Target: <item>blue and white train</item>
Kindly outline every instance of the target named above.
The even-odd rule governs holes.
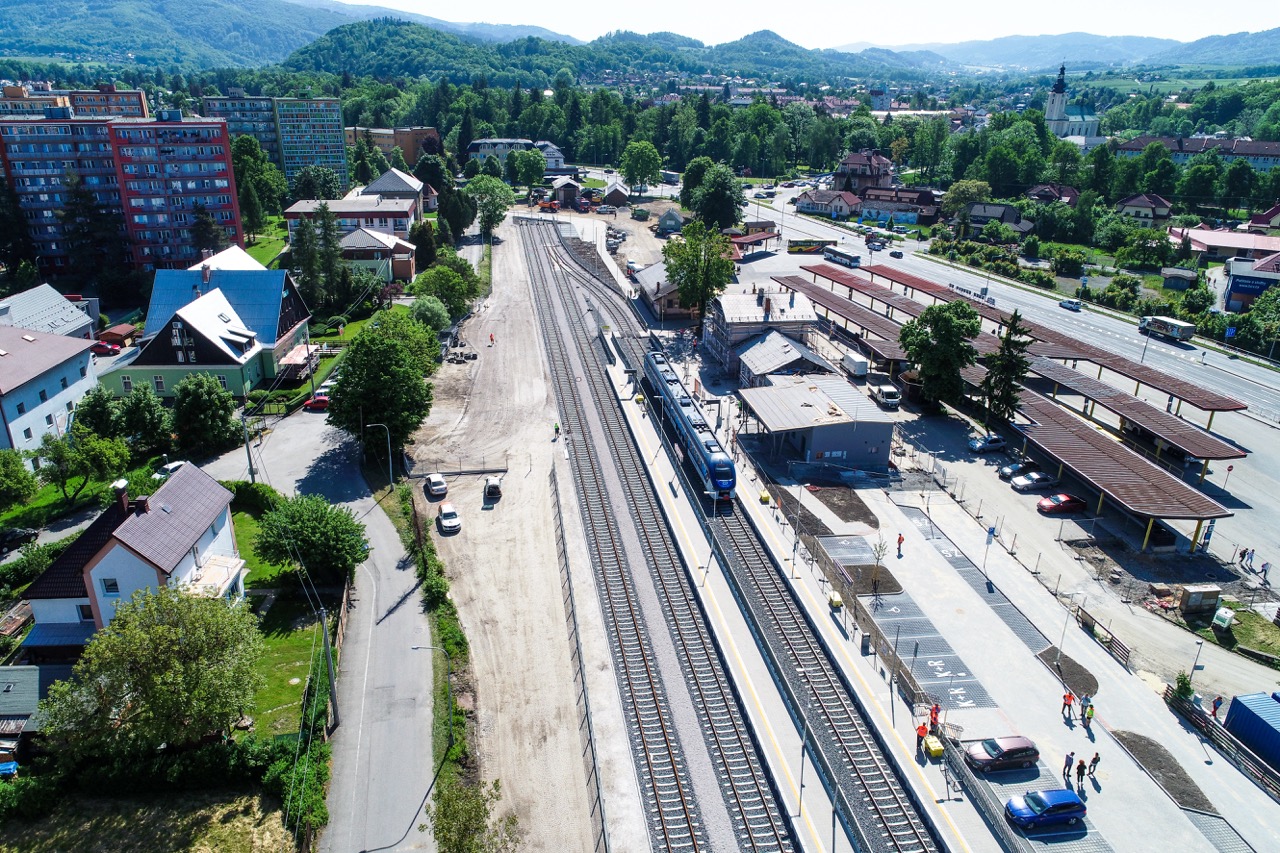
[[[732,500],[735,494],[736,476],[733,460],[720,444],[703,413],[687,392],[664,355],[652,351],[644,357],[644,372],[652,390],[675,427],[680,442],[701,479],[706,492],[716,500]]]

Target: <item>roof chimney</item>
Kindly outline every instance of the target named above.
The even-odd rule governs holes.
[[[150,496],[142,495],[137,498],[136,503],[137,511],[139,515],[149,513],[149,502]]]
[[[202,265],[201,270],[202,283],[205,285],[209,285],[211,278],[211,268],[209,264],[206,263]]]
[[[125,479],[120,479],[110,484],[122,509],[127,514],[129,506],[129,500],[127,491],[129,482]]]

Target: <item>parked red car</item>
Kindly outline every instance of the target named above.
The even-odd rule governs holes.
[[[1087,504],[1083,499],[1069,494],[1061,493],[1045,497],[1037,503],[1037,509],[1047,514],[1064,514],[1082,512],[1087,509]]]
[[[91,345],[90,350],[93,354],[111,356],[119,354],[122,348],[119,345],[102,341],[96,341]]]
[[[324,392],[318,392],[302,405],[307,411],[321,411],[325,410],[329,407],[330,399],[328,393]]]

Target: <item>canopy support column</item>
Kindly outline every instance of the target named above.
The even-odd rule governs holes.
[[[1149,520],[1140,552],[1145,552],[1148,545],[1154,524],[1154,517],[1150,517]]]

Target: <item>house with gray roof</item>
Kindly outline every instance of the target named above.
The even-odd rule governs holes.
[[[424,191],[431,188],[412,175],[392,167],[366,186],[352,191],[347,197],[370,195],[380,196],[384,198],[409,199],[416,202],[417,209],[421,211],[432,210],[436,208],[424,206]],[[433,189],[430,198],[437,199]]]
[[[641,299],[660,323],[670,319],[687,319],[694,315],[694,309],[681,306],[677,285],[669,280],[664,262],[659,261],[635,272],[633,276]]]
[[[59,435],[67,429],[76,406],[98,380],[89,340],[0,325],[0,448],[11,448],[21,452],[38,449],[45,434]]]
[[[715,297],[708,306],[702,339],[704,358],[717,361],[726,373],[736,376],[741,368],[740,345],[772,330],[778,331],[793,341],[800,341],[816,327],[818,317],[809,299],[805,295],[777,290],[759,289],[752,293],[723,293]]]
[[[98,319],[95,300],[72,301],[47,283],[0,299],[0,325],[9,326],[45,333],[75,338],[90,339]]]
[[[22,644],[23,657],[32,662],[67,660],[76,657],[93,634],[111,621],[120,602],[129,599],[136,591],[164,586],[177,587],[189,593],[238,603],[244,596],[245,563],[236,547],[230,505],[233,494],[195,465],[188,463],[170,475],[151,496],[129,497],[124,480],[115,483],[116,498],[27,589],[22,597],[30,603],[35,624]]]
[[[739,382],[741,387],[753,387],[769,383],[768,377],[776,375],[803,376],[813,374],[838,374],[836,368],[828,361],[804,344],[775,330],[770,330],[737,346],[736,351],[739,361]]]

